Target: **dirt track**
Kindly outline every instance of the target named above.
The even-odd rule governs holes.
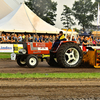
[[[85,68],[81,66],[80,68],[62,68],[52,67],[48,65],[45,61],[43,62],[39,62],[39,65],[35,68],[27,68],[27,66],[23,68],[20,67],[20,65],[19,67],[15,61],[7,60],[0,60],[0,73],[16,73],[20,72],[21,73],[63,73],[61,72],[68,73],[77,73],[88,72],[92,73],[90,72],[100,72],[100,69],[90,68],[87,66],[89,65],[85,66]]]
[[[0,100],[100,100],[100,79],[0,79]],[[74,73],[85,72],[100,72],[100,69],[90,68],[83,68],[85,67],[77,68],[63,68],[51,67],[45,62],[40,62],[38,66],[35,68],[26,68],[28,67],[23,68],[19,67],[15,61],[5,60],[0,60],[0,73],[19,73],[17,72],[26,73],[61,73],[59,72],[71,73],[76,72]]]

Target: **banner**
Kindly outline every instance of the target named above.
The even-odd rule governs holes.
[[[0,44],[0,52],[9,52],[7,53],[12,52],[13,52],[13,44]]]

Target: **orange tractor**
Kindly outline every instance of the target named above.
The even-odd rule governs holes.
[[[46,43],[42,42],[43,43],[37,42],[30,42],[23,44],[23,49],[21,49],[19,50],[19,54],[15,54],[17,55],[15,56],[18,64],[20,66],[26,66],[26,64],[29,68],[33,68],[37,66],[39,61],[37,60],[41,59],[42,62],[44,58],[45,60],[46,58],[47,63],[51,66],[55,66],[66,67],[64,68],[69,67],[76,67],[80,65],[82,61],[83,57],[82,51],[80,47],[75,42],[67,41],[61,41],[58,47],[57,47],[52,51],[50,51],[52,47],[52,43],[50,42]]]

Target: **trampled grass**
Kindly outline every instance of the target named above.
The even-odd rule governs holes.
[[[76,79],[87,78],[91,78],[89,79],[94,78],[100,78],[100,73],[31,73],[33,74],[27,73],[22,74],[20,73],[13,74],[9,73],[0,73],[0,78],[65,78],[74,79],[72,78]]]

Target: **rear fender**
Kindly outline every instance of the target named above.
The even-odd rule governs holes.
[[[59,45],[55,51],[52,52],[55,53],[56,53],[61,45],[65,43],[78,43],[75,41],[61,41]]]

